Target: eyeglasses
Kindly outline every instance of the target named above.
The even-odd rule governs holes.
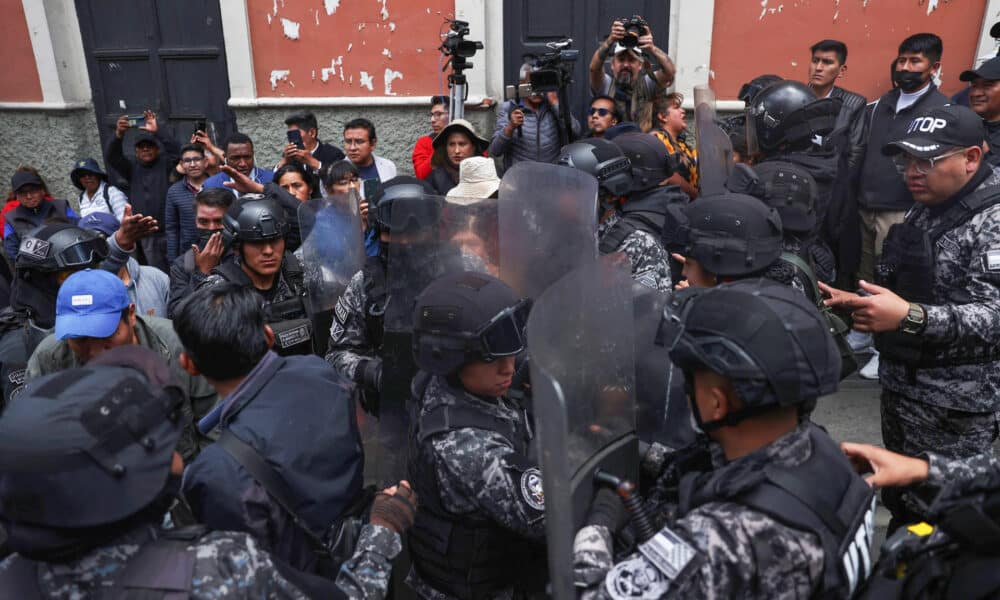
[[[447,117],[448,113],[447,112],[439,111],[435,111],[430,113],[430,115],[431,119],[435,120]]]
[[[919,174],[924,175],[929,174],[941,160],[960,154],[965,152],[965,148],[960,148],[933,158],[919,158],[903,153],[894,156],[893,160],[899,173],[904,175],[911,162]]]
[[[369,143],[369,140],[365,139],[344,139],[344,146],[347,147],[357,146],[358,147],[363,146]]]
[[[601,117],[607,116],[613,112],[606,108],[591,107],[587,113],[592,116],[596,113]]]

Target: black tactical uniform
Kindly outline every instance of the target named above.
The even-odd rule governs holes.
[[[286,249],[282,259],[281,266],[270,289],[258,290],[264,298],[265,321],[273,329],[275,336],[274,350],[280,355],[309,354],[313,352],[313,331],[306,304],[306,293],[303,270],[298,260],[290,250]],[[253,283],[240,264],[242,242],[254,242],[285,238],[289,228],[281,208],[277,203],[260,197],[244,196],[224,219],[225,231],[231,237],[236,256],[234,261],[220,263],[198,287],[215,285],[224,281],[252,287]]]
[[[421,597],[436,600],[446,598],[510,598],[513,590],[527,592],[542,590],[544,560],[535,541],[544,538],[544,497],[541,490],[541,472],[529,456],[531,433],[525,410],[503,395],[490,397],[475,395],[463,388],[458,378],[459,370],[471,361],[500,360],[518,355],[524,348],[523,329],[530,305],[500,280],[481,273],[464,272],[436,279],[419,297],[414,314],[414,355],[421,370],[413,382],[409,468],[414,489],[422,499],[409,540],[414,565],[408,580]]]
[[[849,596],[870,571],[870,543],[874,525],[874,495],[829,436],[806,420],[774,441],[740,457],[728,461],[711,441],[696,461],[690,453],[678,453],[657,481],[649,502],[661,529],[617,565],[612,554],[610,521],[592,510],[589,524],[576,535],[574,563],[577,587],[584,588],[583,598],[654,597],[731,597],[792,598]],[[698,409],[691,410],[700,428],[710,432],[766,412],[811,404],[817,397],[835,391],[840,368],[836,348],[815,308],[800,293],[762,278],[677,293],[665,311],[660,335],[672,361],[683,369],[690,390],[695,371],[709,370],[728,378],[743,406],[717,421],[704,421]],[[731,319],[735,310],[747,318]]]
[[[38,227],[24,234],[15,266],[16,274],[12,287],[10,305],[0,310],[0,384],[3,390],[1,408],[20,391],[25,382],[26,366],[33,351],[51,331],[55,322],[55,304],[60,281],[55,274],[97,266],[109,253],[107,243],[95,233],[64,223],[54,223]]]

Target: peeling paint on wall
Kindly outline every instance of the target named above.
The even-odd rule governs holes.
[[[324,7],[327,15],[329,16],[334,14],[337,10],[339,8],[340,0],[324,0]]]
[[[290,70],[272,70],[270,73],[270,79],[271,89],[274,90],[277,88],[278,81],[283,80],[287,81],[287,79],[290,74]]]
[[[300,23],[285,18],[281,18],[281,22],[284,36],[290,39],[297,40],[299,39]]]
[[[374,90],[373,85],[373,77],[365,71],[360,71],[360,86],[365,87],[372,92]]]
[[[929,16],[933,11],[937,9],[938,5],[938,0],[928,0],[927,5],[927,15]]]
[[[403,73],[387,68],[384,74],[384,92],[386,96],[392,96],[399,95],[392,91],[392,82],[396,79],[403,79]]]
[[[388,20],[389,14],[387,7],[387,0],[376,0],[381,3],[381,9],[380,13],[383,21]]]

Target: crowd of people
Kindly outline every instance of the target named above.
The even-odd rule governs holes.
[[[256,165],[252,138],[235,132],[219,146],[201,130],[179,145],[148,110],[138,125],[122,115],[103,159],[80,158],[68,173],[79,197],[54,199],[36,168],[18,167],[2,214],[4,257],[0,270],[0,593],[10,598],[171,597],[509,599],[572,595],[588,598],[991,597],[998,592],[1000,468],[992,451],[1000,430],[1000,56],[960,73],[969,90],[951,100],[936,88],[944,44],[934,33],[912,34],[899,44],[890,90],[873,102],[836,85],[847,69],[847,45],[832,39],[814,44],[806,83],[764,74],[742,86],[746,112],[730,117],[702,112],[695,144],[671,63],[643,19],[616,20],[591,59],[586,129],[547,91],[501,104],[489,139],[463,118],[450,121],[448,97],[431,98],[430,133],[414,142],[411,176],[377,153],[376,125],[362,116],[343,124],[343,149],[321,140],[315,115],[298,111],[284,120],[289,139],[273,169]],[[860,376],[879,380],[883,447],[835,442],[810,416],[867,355]],[[592,348],[580,331],[547,332],[538,313],[608,324],[615,309],[631,321]],[[572,489],[547,488],[581,451],[612,489],[573,474]],[[872,551],[877,491],[893,519],[877,564]],[[534,433],[556,427],[588,442],[554,449]],[[597,388],[585,398],[555,398],[582,382]],[[586,282],[577,298],[552,292],[568,281]],[[122,145],[131,127],[139,127],[131,154]],[[552,514],[563,500],[574,503],[569,516]],[[544,358],[566,343],[555,368]],[[584,412],[590,420],[577,432],[572,420]]]

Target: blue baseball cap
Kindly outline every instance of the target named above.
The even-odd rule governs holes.
[[[111,237],[121,225],[115,215],[100,211],[90,213],[79,220],[78,226],[83,229],[88,229],[97,231],[101,233],[106,237]]]
[[[60,340],[83,337],[106,338],[113,334],[119,323],[122,311],[130,306],[131,302],[124,284],[117,276],[104,270],[87,269],[71,274],[59,288],[56,304],[55,337]]]

